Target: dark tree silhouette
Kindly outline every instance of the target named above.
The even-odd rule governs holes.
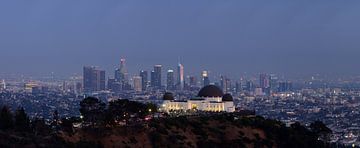
[[[15,129],[19,131],[29,131],[30,129],[30,120],[25,111],[24,108],[20,107],[22,108],[18,108],[15,113]]]
[[[57,110],[55,110],[53,114],[53,118],[51,122],[51,128],[55,130],[56,131],[58,131],[60,127],[60,118]]]
[[[41,136],[49,135],[50,132],[51,134],[51,128],[46,124],[44,119],[42,118],[36,118],[32,120],[31,124],[31,128],[35,135],[43,135]]]
[[[327,127],[322,121],[316,121],[312,123],[311,122],[310,127],[311,131],[321,140],[325,141],[323,142],[328,142],[330,141],[330,137],[332,132],[332,130]]]
[[[10,110],[7,106],[3,106],[0,113],[0,129],[5,130],[10,129],[14,127],[13,115]]]
[[[156,104],[151,103],[147,103],[146,106],[147,110],[146,108],[147,114],[151,114],[157,112],[158,112],[158,108]]]
[[[83,121],[87,124],[89,124],[92,126],[99,124],[101,125],[103,122],[105,118],[105,110],[106,104],[102,102],[98,99],[93,97],[90,97],[86,98],[80,102],[80,112],[83,117]]]
[[[61,121],[61,122],[60,126],[63,131],[67,133],[72,134],[74,133],[73,122],[73,120],[71,119],[66,118],[62,118]]]

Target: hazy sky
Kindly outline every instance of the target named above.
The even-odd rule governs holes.
[[[229,75],[238,75],[244,72],[316,73],[360,74],[360,0],[318,0],[284,0],[280,1],[272,0],[206,0],[131,0],[127,1],[115,0],[1,0],[0,5],[0,73],[21,73],[39,75],[47,74],[51,72],[66,75],[81,73],[82,65],[98,65],[112,75],[114,67],[118,65],[121,57],[126,57],[129,71],[134,73],[141,69],[150,70],[154,64],[163,64],[165,69],[175,67],[180,56],[185,66],[186,73],[199,74],[201,70],[206,69]]]

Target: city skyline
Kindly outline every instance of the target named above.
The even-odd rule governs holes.
[[[227,72],[225,75],[233,74],[238,76],[244,72],[253,73],[267,72],[272,73],[299,74],[319,73],[345,75],[354,74],[359,74],[360,70],[354,67],[360,62],[358,58],[360,45],[357,39],[360,33],[358,26],[360,25],[358,7],[360,2],[333,2],[325,3],[318,2],[242,1],[222,2],[224,1],[208,2],[188,2],[184,1],[178,2],[157,1],[153,2],[126,2],[110,1],[106,3],[91,1],[87,1],[85,6],[83,1],[71,2],[66,1],[56,2],[36,2],[20,3],[16,1],[9,1],[0,3],[0,17],[4,18],[0,26],[0,61],[1,73],[38,75],[44,75],[53,72],[59,75],[67,76],[80,72],[82,65],[98,65],[108,72],[115,67],[119,57],[124,57],[129,60],[128,69],[129,73],[137,73],[137,69],[145,69],[155,64],[176,65],[176,60],[179,56],[189,72],[197,72],[203,70]]]

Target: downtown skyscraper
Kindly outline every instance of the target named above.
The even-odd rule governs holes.
[[[184,67],[179,61],[177,69],[177,82],[179,89],[179,90],[183,90],[184,88],[185,83],[184,78]]]
[[[105,72],[104,70],[100,70],[95,67],[91,66],[85,66],[83,69],[83,84],[84,90],[86,93],[90,93],[96,91],[100,91],[105,90]]]
[[[175,85],[174,82],[175,78],[174,77],[174,71],[170,69],[167,71],[167,90],[174,90]]]
[[[161,80],[162,76],[161,72],[162,74],[162,65],[156,65],[155,64],[154,69],[151,73],[151,86],[155,89],[161,89],[162,85],[162,81]]]
[[[143,91],[147,90],[148,84],[148,72],[144,70],[141,70],[140,73],[140,77],[143,79],[141,80],[142,86],[142,91]]]
[[[116,82],[120,83],[121,85],[121,90],[129,90],[131,86],[130,86],[129,82],[127,69],[126,66],[126,60],[122,58],[120,61],[120,66],[119,68],[115,70],[115,78]]]
[[[208,75],[208,71],[203,71],[202,74],[202,83],[203,87],[209,85],[210,85],[210,80]]]

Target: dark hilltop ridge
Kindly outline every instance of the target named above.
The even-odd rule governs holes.
[[[172,116],[164,114],[160,116],[153,104],[143,104],[136,102],[125,100],[116,100],[111,102],[107,105],[95,98],[86,98],[80,104],[82,117],[60,118],[55,110],[54,117],[51,121],[46,121],[40,118],[30,119],[22,108],[17,109],[14,113],[5,106],[1,108],[0,117],[0,147],[4,148],[11,147],[26,147],[30,148],[41,147],[91,148],[106,147],[147,147],[151,148],[164,147],[225,147],[229,148],[234,147],[266,147],[270,148],[275,147],[283,148],[338,147],[344,147],[340,145],[330,144],[328,141],[331,131],[322,122],[317,121],[306,127],[297,122],[288,127],[281,122],[253,115],[248,112],[222,113],[202,113],[189,116]]]

